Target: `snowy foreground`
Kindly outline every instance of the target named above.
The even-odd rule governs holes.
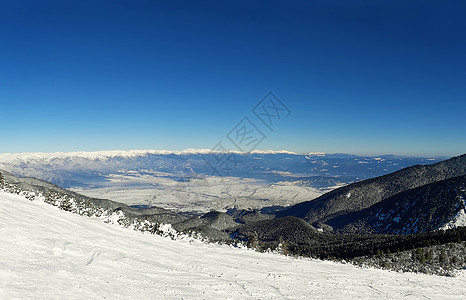
[[[260,299],[354,299],[407,298],[466,299],[466,276],[464,272],[455,278],[391,272],[371,269],[362,269],[354,266],[314,260],[295,259],[275,254],[262,254],[250,250],[212,244],[205,244],[187,239],[175,241],[168,238],[142,233],[103,223],[102,219],[84,217],[66,212],[40,201],[30,201],[20,196],[0,192],[0,299],[28,298],[65,299],[155,299],[180,298],[237,299],[249,298]]]

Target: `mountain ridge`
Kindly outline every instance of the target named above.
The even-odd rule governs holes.
[[[201,149],[190,148],[183,150],[155,150],[151,149],[143,150],[114,150],[92,151],[55,152],[35,152],[13,153],[0,153],[0,160],[5,159],[33,159],[54,158],[77,157],[92,159],[119,157],[124,157],[141,156],[149,154],[162,155],[168,155],[175,154],[173,155],[194,154],[213,154],[224,153],[247,154],[280,154],[303,155],[310,155],[314,153],[298,153],[286,150],[255,150],[248,152],[233,150],[220,151],[209,149]]]
[[[313,200],[300,203],[292,206],[277,213],[276,217],[293,216],[301,218],[311,223],[321,222],[325,223],[328,219],[337,217],[341,215],[367,208],[387,198],[403,191],[431,183],[459,176],[466,174],[466,154],[430,165],[418,165],[410,167],[385,175],[365,180],[350,184],[327,193]]]
[[[342,233],[377,234],[406,234],[435,231],[444,228],[451,228],[450,224],[466,226],[465,222],[457,222],[460,217],[465,213],[466,185],[466,175],[464,175],[440,181],[435,182],[398,193],[365,209],[330,219],[326,223]]]

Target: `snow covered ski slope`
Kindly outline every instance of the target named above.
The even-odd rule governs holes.
[[[203,299],[398,299],[402,298],[466,299],[466,276],[465,272],[454,278],[391,272],[315,260],[295,259],[275,254],[264,254],[248,250],[213,244],[207,244],[187,239],[174,241],[168,238],[142,233],[103,223],[102,219],[85,217],[66,212],[40,201],[30,201],[22,197],[0,191],[0,299]]]

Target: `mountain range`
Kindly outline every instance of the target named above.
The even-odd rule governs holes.
[[[211,175],[216,176],[250,178],[270,183],[283,180],[296,181],[317,188],[324,188],[366,179],[386,174],[416,164],[442,161],[442,157],[410,157],[389,155],[375,156],[361,156],[349,154],[338,154],[310,153],[300,154],[287,151],[275,151],[269,150],[248,152],[230,151],[224,152],[201,149],[188,149],[183,151],[151,150],[111,151],[54,153],[32,153],[0,154],[0,168],[19,176],[30,176],[42,179],[66,188],[104,187],[108,186],[112,175],[118,174],[145,175],[168,178],[175,180],[188,180]],[[215,174],[213,161],[219,161],[230,155],[235,156],[234,163],[230,164],[230,168],[228,172],[217,169],[222,174]],[[143,183],[133,181],[126,184],[137,186]]]
[[[332,219],[339,218],[331,224],[339,224],[338,220],[341,220],[350,214],[366,209],[384,200],[391,200],[385,203],[392,203],[398,200],[388,199],[400,193],[423,186],[445,180],[464,175],[466,174],[466,155],[462,155],[431,165],[418,165],[406,168],[390,174],[354,183],[332,191],[311,201],[304,202],[297,204],[277,213],[277,217],[289,216],[293,216],[301,218],[313,224],[324,223]],[[415,194],[423,195],[427,188],[415,190],[410,192],[411,197]],[[459,177],[456,181],[460,185],[463,178]],[[403,198],[405,195],[398,195],[398,199]],[[438,185],[443,186],[440,182]],[[396,214],[392,217],[396,218]]]
[[[265,206],[260,209],[231,209],[224,212],[215,211],[193,216],[189,212],[181,213],[154,206],[133,207],[115,201],[84,196],[37,178],[18,177],[6,171],[0,171],[1,177],[0,188],[9,192],[23,195],[31,200],[39,198],[64,210],[88,216],[108,216],[108,222],[116,223],[139,230],[153,233],[160,232],[160,224],[170,224],[175,231],[190,235],[194,234],[199,235],[208,240],[229,243],[243,242],[257,249],[279,248],[291,254],[325,258],[336,257],[347,259],[369,255],[373,255],[378,251],[406,251],[432,244],[444,244],[466,240],[466,154],[430,165],[415,165],[389,174],[350,184],[333,190],[313,200],[286,207],[269,207]],[[455,263],[457,267],[466,264],[465,259]]]
[[[358,181],[390,173],[412,165],[438,162],[441,158],[408,157],[387,155],[379,156],[360,156],[348,154],[336,154],[314,153],[299,154],[286,151],[257,151],[246,153],[236,151],[228,152],[189,149],[184,151],[146,150],[54,153],[0,154],[0,168],[18,176],[36,177],[93,198],[106,198],[129,205],[146,206],[157,206],[183,213],[188,212],[199,215],[215,210],[224,212],[233,209],[259,209],[269,206],[288,206],[313,199],[333,189]],[[216,167],[215,161],[222,165],[222,161],[231,163],[229,172]]]

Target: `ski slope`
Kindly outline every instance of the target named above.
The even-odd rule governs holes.
[[[315,260],[295,259],[275,254],[264,254],[248,250],[213,244],[207,244],[187,239],[174,241],[168,238],[142,233],[103,223],[102,219],[84,217],[66,212],[40,201],[30,201],[22,197],[0,191],[0,299],[201,299],[393,299],[407,298],[466,299],[466,277],[464,272],[454,278],[391,272]]]

